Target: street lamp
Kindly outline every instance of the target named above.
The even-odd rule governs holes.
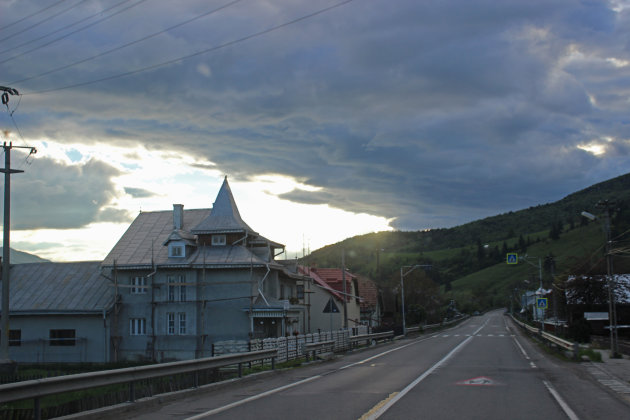
[[[403,280],[405,276],[409,274],[417,268],[422,267],[431,267],[431,265],[425,265],[415,264],[417,265],[406,266],[402,266],[400,269],[401,294],[401,305],[402,319],[403,335],[406,336],[405,310],[404,301],[404,282]],[[404,268],[409,268],[405,273]]]

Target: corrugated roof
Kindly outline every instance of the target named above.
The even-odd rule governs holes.
[[[109,280],[100,275],[100,262],[96,261],[88,262],[56,263],[51,262],[22,264],[12,266],[10,272],[10,306],[11,312],[59,312],[63,313],[86,312],[101,312],[110,308],[114,301],[114,291]]]
[[[341,269],[337,268],[311,268],[311,273],[315,273],[333,289],[340,293],[343,293],[343,274]],[[352,289],[351,283],[352,279],[357,278],[347,270],[345,270],[346,293],[350,293]],[[351,299],[350,296],[346,296],[347,301]]]
[[[361,298],[361,305],[360,303],[362,309],[371,309],[376,307],[378,303],[378,287],[374,281],[364,276],[358,275],[357,276],[359,287],[359,294]]]
[[[114,247],[102,262],[102,266],[112,266],[115,260],[117,265],[124,266],[135,265],[152,265],[152,254],[155,264],[161,264],[169,262],[168,251],[164,244],[173,231],[173,210],[168,211],[141,212]],[[184,224],[182,230],[189,230],[198,224],[210,214],[210,209],[195,209],[191,210],[184,210]],[[182,262],[182,258],[175,260]]]
[[[308,276],[313,279],[314,282],[322,288],[328,291],[338,299],[343,300],[342,294],[333,288],[322,278],[318,274],[313,268],[306,267],[302,266],[298,266],[298,273]]]

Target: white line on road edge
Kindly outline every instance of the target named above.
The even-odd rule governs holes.
[[[184,420],[198,420],[221,412],[229,409],[273,394],[311,381],[320,377],[323,375],[316,375],[299,381],[252,396],[247,398],[197,415]],[[360,361],[339,368],[338,370],[343,370],[358,365],[363,364],[367,362],[392,352],[399,350],[427,339],[428,338],[424,338],[396,348],[385,351]]]
[[[198,420],[221,412],[246,403],[252,401],[268,396],[273,394],[311,381],[321,377],[321,375],[317,375],[302,380],[264,392],[235,402],[215,409],[211,410],[205,412],[186,419],[184,420]]]
[[[526,353],[524,349],[518,341],[515,336],[513,336],[511,337],[515,340],[514,341],[522,353],[525,359],[528,360],[531,368],[535,369],[537,368],[536,364],[532,361],[531,360],[527,353]]]
[[[487,321],[474,332],[472,336],[468,337],[452,350],[444,357],[398,393],[393,394],[387,399],[385,403],[381,402],[371,410],[360,418],[362,420],[373,420],[377,419],[396,403],[412,389],[429,375],[443,364],[468,343],[487,323]]]
[[[543,383],[548,390],[555,399],[570,420],[579,420],[579,418],[566,403],[552,386],[551,384],[544,380]]]

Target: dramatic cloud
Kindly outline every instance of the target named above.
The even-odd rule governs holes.
[[[18,88],[24,95],[14,116],[28,139],[136,148],[197,157],[189,168],[206,168],[230,175],[231,179],[250,180],[261,174],[285,175],[313,188],[282,193],[279,198],[299,203],[326,204],[340,209],[394,219],[392,227],[408,230],[450,226],[486,216],[559,199],[567,194],[626,172],[630,162],[630,52],[627,45],[630,29],[629,9],[624,2],[446,0],[414,1],[357,0],[303,20],[298,19],[335,4],[335,0],[303,1],[243,1],[158,35],[152,35],[227,4],[219,1],[145,2],[100,23],[30,53],[25,52],[85,25],[47,35],[107,7],[104,2],[87,2],[30,30],[26,22],[0,29],[0,59],[0,84]],[[28,188],[16,189],[16,203],[27,210],[15,217],[17,227],[77,226],[97,220],[125,220],[126,211],[115,211],[114,168],[95,160],[78,167],[37,161]],[[40,1],[3,2],[0,12],[7,25],[42,8]],[[152,190],[124,185],[125,191],[135,198],[152,197]],[[50,10],[29,23],[53,14]]]
[[[32,160],[25,161],[23,155],[13,152],[16,158],[22,156],[20,160],[14,158],[17,167],[24,167],[24,173],[12,176],[12,208],[16,210],[11,213],[12,230],[35,229],[66,229],[79,228],[94,222],[127,222],[132,220],[129,213],[123,209],[111,208],[118,194],[111,178],[121,175],[119,171],[103,162],[92,159],[87,162],[69,165],[49,158],[37,158],[37,164],[24,165]]]

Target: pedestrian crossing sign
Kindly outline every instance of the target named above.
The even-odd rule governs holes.
[[[546,309],[548,306],[548,299],[546,298],[537,298],[536,303],[537,301],[537,308],[542,309]]]
[[[518,262],[518,257],[517,253],[507,253],[507,264],[517,264]]]

